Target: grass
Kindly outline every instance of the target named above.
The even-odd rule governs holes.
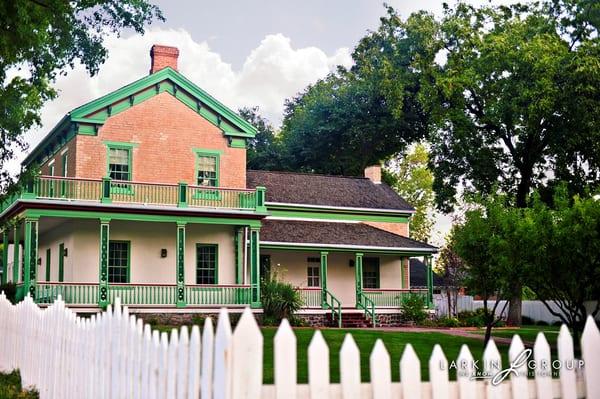
[[[15,371],[9,374],[4,374],[0,373],[0,398],[5,399],[35,399],[39,398],[38,393],[34,391],[24,391],[22,388],[20,375],[18,371]]]
[[[517,333],[523,341],[534,343],[539,332],[543,332],[548,342],[552,346],[556,346],[556,344],[560,327],[556,326],[525,325],[520,328],[510,329],[492,329],[492,337],[507,338],[511,338]],[[478,334],[485,334],[485,328],[474,332]]]
[[[377,339],[382,339],[391,358],[393,381],[399,381],[399,361],[407,343],[411,343],[421,362],[421,373],[423,380],[429,380],[428,361],[435,343],[441,345],[448,360],[456,360],[462,344],[468,345],[475,359],[481,359],[483,351],[483,340],[461,337],[435,332],[396,332],[369,330],[322,329],[322,333],[329,346],[330,370],[330,377],[332,382],[339,382],[339,351],[346,333],[350,332],[360,349],[361,363],[361,378],[364,383],[370,381],[369,364],[369,357],[372,349]],[[308,379],[308,366],[307,349],[314,332],[314,329],[300,328],[294,330],[297,338],[298,378],[298,383],[306,383]],[[273,383],[273,339],[276,332],[275,328],[266,327],[262,329],[264,340],[264,357],[263,381],[267,384]],[[507,364],[508,345],[497,345],[502,357],[502,363]],[[170,331],[173,327],[157,326],[160,331]],[[450,369],[450,378],[455,379],[454,371]]]

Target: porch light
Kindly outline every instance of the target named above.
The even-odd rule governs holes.
[[[167,256],[167,250],[166,248],[162,248],[160,254],[161,258],[166,258]]]
[[[68,256],[68,250],[69,249],[65,248],[63,250],[63,256],[66,257]]]
[[[349,267],[355,267],[355,261],[354,259],[350,259],[349,262]]]

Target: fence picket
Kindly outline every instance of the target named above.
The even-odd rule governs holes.
[[[184,325],[181,329],[179,345],[174,348],[177,352],[176,373],[176,399],[187,399],[188,395],[188,381],[187,383],[188,373],[188,367],[193,367],[188,363],[190,352],[188,327]],[[199,373],[197,369],[195,373],[190,369],[189,374],[191,376]]]
[[[527,366],[525,362],[522,362],[524,355],[525,348],[519,335],[514,335],[509,348],[509,360],[517,373],[511,373],[510,378],[511,389],[512,389],[514,399],[528,399],[529,396],[528,391],[527,370]]]
[[[360,371],[360,355],[359,350],[351,334],[347,333],[342,344],[339,355],[340,369],[340,380],[342,391],[343,399],[358,399],[360,395],[361,372]]]
[[[402,396],[405,398],[421,398],[421,379],[420,362],[411,344],[407,344],[400,360],[400,376],[402,392]]]
[[[329,393],[330,374],[329,367],[329,349],[324,339],[320,330],[316,330],[312,338],[308,348],[308,364],[309,368],[308,373],[308,377],[311,399],[329,399]]]
[[[560,379],[561,391],[563,399],[576,399],[577,395],[576,381],[576,377],[574,368],[565,367],[569,364],[574,364],[575,361],[574,356],[574,350],[572,337],[567,327],[563,324],[560,329],[557,341],[558,357],[559,360],[563,366],[559,371],[560,375]]]
[[[432,394],[433,399],[449,399],[449,385],[448,362],[440,345],[436,344],[433,349],[429,362],[429,371]]]
[[[473,378],[475,371],[474,359],[467,345],[463,344],[461,347],[456,363],[456,367],[457,383],[459,391],[459,399],[476,399],[476,382]]]
[[[277,399],[296,399],[297,369],[296,338],[287,319],[283,319],[274,337],[274,376]]]
[[[543,333],[539,331],[534,346],[534,358],[536,362],[535,379],[537,391],[537,398],[542,399],[553,399],[552,386],[550,347]]]
[[[373,398],[390,399],[391,397],[391,360],[383,342],[381,339],[377,339],[371,354],[370,357],[370,372]]]
[[[213,399],[229,399],[231,390],[231,343],[232,335],[231,326],[227,311],[221,308],[217,324],[214,348],[213,383]]]
[[[179,338],[177,329],[172,329],[168,346],[168,353],[166,385],[166,398],[175,398],[177,394],[177,382],[178,356]]]
[[[585,363],[584,374],[585,372],[585,379],[586,398],[600,398],[600,380],[597,375],[600,375],[600,332],[599,332],[595,322],[591,316],[588,316],[581,339],[581,351],[583,360]]]
[[[201,368],[201,348],[200,331],[198,325],[193,325],[191,332],[188,356],[188,366],[189,372],[187,378],[187,399],[197,399],[200,394]],[[212,354],[212,350],[208,352]]]
[[[232,397],[236,399],[248,399],[259,398],[261,393],[262,383],[263,347],[263,337],[259,327],[250,309],[246,308],[243,312],[233,335],[232,342],[232,362],[231,366],[232,384]]]
[[[493,379],[500,370],[502,370],[501,361],[501,356],[493,339],[490,339],[487,344],[483,354],[484,372],[486,375],[492,377],[485,380],[486,388],[486,397],[489,399],[502,399],[504,387],[503,384],[492,384]]]
[[[209,399],[213,397],[212,392],[212,386],[214,367],[213,369],[214,343],[214,334],[212,320],[211,318],[205,319],[202,337],[201,352],[201,362],[202,360],[201,369],[201,398],[205,399]]]

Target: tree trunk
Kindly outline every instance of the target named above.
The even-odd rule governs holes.
[[[520,326],[522,322],[522,283],[515,283],[513,292],[512,293],[509,305],[507,320],[507,325],[512,326]]]

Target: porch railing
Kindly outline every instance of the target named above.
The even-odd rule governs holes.
[[[246,305],[251,303],[251,287],[248,285],[185,285],[185,300],[188,305]]]
[[[161,285],[153,284],[114,284],[109,284],[108,293],[108,299],[110,303],[114,303],[117,297],[121,298],[121,303],[125,305],[172,305],[176,303],[176,285],[165,284]]]
[[[317,287],[297,287],[296,290],[300,295],[303,301],[304,307],[311,308],[322,308],[322,292],[321,288]]]
[[[100,179],[87,179],[70,177],[38,176],[19,192],[5,198],[0,205],[1,213],[19,199],[70,200],[111,203],[126,203],[148,205],[200,208],[211,208],[250,211],[265,211],[265,195],[264,188],[250,189],[237,189],[218,187],[211,187],[189,186],[185,183],[169,184],[129,181],[119,181],[108,178]]]
[[[52,304],[60,295],[66,304],[88,305],[93,306],[98,304],[98,283],[75,283],[53,282],[37,282],[35,290],[35,302],[42,304]]]
[[[400,307],[404,299],[405,298],[410,295],[417,295],[422,296],[426,304],[427,302],[428,289],[363,289],[364,296],[374,303],[374,307]]]

